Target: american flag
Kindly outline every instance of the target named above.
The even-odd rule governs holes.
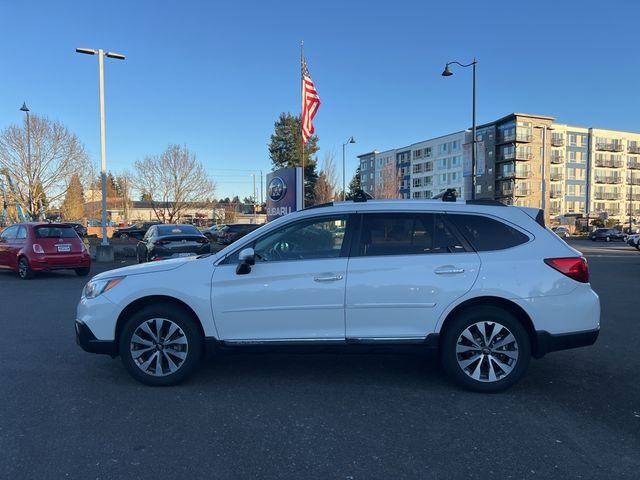
[[[302,140],[304,145],[314,133],[313,120],[321,103],[316,89],[308,69],[306,59],[302,56],[302,109],[301,118]]]

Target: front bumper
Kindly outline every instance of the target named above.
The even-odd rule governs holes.
[[[592,345],[596,342],[599,334],[599,328],[596,329],[572,333],[556,334],[551,334],[545,331],[537,331],[532,353],[535,358],[540,358],[546,354],[555,351],[563,350]]]
[[[114,357],[118,355],[117,347],[115,341],[105,340],[98,340],[86,324],[80,320],[76,320],[75,325],[76,343],[84,350],[91,353],[106,354]]]

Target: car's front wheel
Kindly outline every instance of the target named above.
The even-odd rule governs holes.
[[[456,383],[470,390],[487,393],[505,390],[521,379],[526,372],[529,364],[531,352],[530,339],[525,329],[518,319],[506,310],[492,306],[476,306],[459,314],[446,325],[442,338],[440,351],[443,368]]]
[[[193,314],[184,308],[169,304],[159,304],[145,307],[130,317],[123,328],[119,341],[119,351],[126,369],[137,380],[147,385],[158,386],[174,385],[184,380],[197,366],[202,356],[203,348],[203,339]]]

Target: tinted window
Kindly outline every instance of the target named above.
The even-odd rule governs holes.
[[[453,223],[465,237],[475,250],[480,251],[487,251],[507,249],[527,242],[529,237],[515,229],[497,220],[487,217],[479,215],[449,214],[447,218]]]
[[[44,227],[35,227],[35,233],[37,238],[77,238],[77,234],[73,228],[68,226],[48,226]]]
[[[395,213],[391,214],[365,214],[364,217],[357,252],[361,256],[398,255],[409,255],[435,253],[461,252],[466,250],[462,244],[444,223],[439,215],[422,213]]]
[[[158,236],[173,235],[182,235],[186,234],[191,235],[200,235],[200,231],[196,228],[192,226],[188,225],[176,225],[172,226],[156,226]]]

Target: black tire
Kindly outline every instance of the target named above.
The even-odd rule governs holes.
[[[194,315],[184,308],[174,305],[161,303],[154,305],[150,305],[136,312],[126,322],[119,337],[119,352],[125,367],[132,377],[144,384],[152,386],[166,386],[178,384],[186,379],[197,367],[202,357],[203,351],[203,338]],[[177,336],[186,339],[186,346],[178,343],[175,348],[184,348],[184,351],[171,350],[166,345],[162,348],[157,346],[153,347],[131,341],[137,329],[153,319],[162,319],[161,331],[166,334],[171,323],[180,328],[171,336],[163,340],[160,334],[161,343],[169,340]],[[158,368],[158,358],[161,358],[161,374],[157,376],[150,373],[149,370]],[[137,347],[150,350],[138,356],[138,360],[134,359],[135,352],[142,352]],[[178,367],[175,371],[169,363],[168,357]],[[153,343],[151,336],[147,336],[148,343]],[[143,370],[144,366],[147,361],[151,363]],[[158,325],[154,322],[146,325]],[[156,356],[155,360],[150,357]]]
[[[90,268],[88,267],[84,267],[86,268],[79,268],[75,269],[75,271],[76,275],[82,277],[87,276],[90,272]]]
[[[502,391],[510,387],[522,378],[527,371],[531,355],[531,345],[529,336],[525,328],[516,317],[506,310],[493,306],[474,306],[462,312],[446,324],[440,343],[440,355],[442,364],[445,371],[457,384],[469,390],[484,393],[493,393]],[[504,327],[507,331],[499,330],[489,345],[493,345],[497,340],[498,348],[490,351],[492,355],[486,356],[471,346],[466,346],[467,341],[460,337],[467,328],[476,329],[474,325],[480,322],[487,322],[493,333],[497,325]],[[512,333],[516,343],[510,343],[500,346],[500,342],[503,338],[504,332]],[[507,364],[511,362],[509,371],[502,370],[496,360]],[[465,368],[459,363],[471,360],[477,358],[477,362],[473,361]],[[467,348],[468,351],[457,353],[458,340],[462,348]],[[472,373],[478,373],[486,378],[478,379],[472,378]],[[496,378],[491,381],[489,365]],[[517,356],[513,361],[506,354]]]
[[[35,272],[30,267],[28,259],[25,257],[20,257],[18,263],[18,274],[21,279],[26,280],[31,279],[35,276]]]

